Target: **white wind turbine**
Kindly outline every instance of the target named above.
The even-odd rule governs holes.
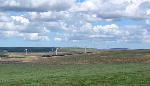
[[[87,51],[86,47],[85,46],[84,53],[88,52]]]
[[[55,50],[56,54],[57,56],[58,54],[58,49],[60,48],[56,48],[56,52]]]
[[[28,49],[25,49],[26,56],[28,53]]]

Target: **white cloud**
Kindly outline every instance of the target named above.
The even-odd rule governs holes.
[[[75,43],[80,42],[80,40],[73,40],[71,41]]]
[[[39,36],[39,33],[26,33],[24,34],[19,34],[24,37],[23,38],[26,40],[35,41],[40,40],[45,41],[49,41],[50,40],[48,36]]]
[[[149,17],[150,11],[150,4],[149,6],[150,1],[148,0],[86,0],[82,2],[78,3],[75,3],[75,0],[10,0],[0,0],[1,5],[0,8],[1,12],[0,13],[0,33],[1,38],[17,37],[21,37],[25,39],[26,40],[49,40],[48,35],[52,32],[58,33],[54,39],[56,41],[68,41],[77,42],[83,40],[92,40],[94,39],[102,41],[104,40],[115,41],[122,41],[129,42],[137,40],[148,39],[148,34],[144,34],[147,29],[147,33],[149,33],[148,27],[145,25],[128,25],[128,22],[125,26],[120,26],[116,24],[111,24],[115,21],[121,21],[122,18],[131,20],[132,19],[146,20],[145,24],[146,24],[150,25],[150,20],[149,22],[150,16]],[[12,16],[12,14],[6,11],[22,12],[20,13],[23,15],[16,16]],[[108,22],[104,25],[100,24],[104,22]],[[139,22],[134,20],[133,20],[135,22]]]
[[[150,25],[150,20],[146,20],[146,24]]]
[[[31,23],[29,21],[29,20],[21,16],[11,16],[13,20],[17,21],[15,22],[19,22],[25,24]]]
[[[70,8],[73,3],[74,5],[75,0],[10,0],[12,1],[8,0],[1,0],[0,3],[1,3],[0,10],[3,11],[48,11],[50,10],[55,11],[59,11],[66,10]]]
[[[62,41],[62,38],[56,38],[53,40],[58,41]]]
[[[0,23],[0,38],[6,38],[19,37],[24,38],[26,40],[43,40],[41,41],[49,40],[48,36],[42,34],[49,33],[51,32],[45,27],[38,22],[39,23],[35,23],[28,21],[30,20],[22,16],[10,16],[6,14],[6,15],[1,13],[2,16],[6,18],[3,18]]]
[[[99,42],[103,41],[118,42],[145,42],[142,40],[147,38],[144,36],[148,36],[149,32],[150,33],[147,29],[142,26],[138,25],[128,25],[120,27],[114,24],[109,24],[111,25],[105,25],[103,26],[99,25],[95,26],[91,26],[87,29],[83,29],[81,28],[75,32],[63,33],[58,34],[57,37],[61,38],[62,39],[66,37],[68,38],[65,38],[71,41],[76,40],[82,41],[84,40],[89,41],[93,40]],[[63,36],[64,34],[65,36],[65,37]]]
[[[112,25],[108,25],[104,26],[98,25],[94,27],[93,28],[94,31],[97,32],[107,33],[111,34],[115,34],[116,35],[121,33],[119,30],[119,26],[118,26],[114,24],[110,24]]]
[[[150,15],[150,10],[149,8],[146,12],[147,15]]]
[[[148,9],[150,9],[149,2],[150,4],[150,1],[148,0],[87,0],[82,3],[79,3],[73,6],[72,7],[70,10],[72,12],[82,12],[93,13],[97,14],[100,18],[108,19],[117,18],[126,17],[136,19],[148,17],[147,14],[148,13],[149,13]],[[147,12],[147,13],[145,12],[146,10]]]
[[[0,31],[0,38],[9,38],[19,35],[19,32],[15,31]]]

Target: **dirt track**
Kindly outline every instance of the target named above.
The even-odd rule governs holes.
[[[32,64],[30,63],[17,61],[0,61],[0,64]]]

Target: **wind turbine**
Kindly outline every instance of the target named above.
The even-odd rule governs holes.
[[[60,48],[56,48],[56,52],[55,50],[56,54],[57,56],[58,54],[58,49]]]
[[[86,48],[85,46],[84,53],[86,53],[87,52]]]
[[[28,54],[28,49],[25,49],[26,55]]]

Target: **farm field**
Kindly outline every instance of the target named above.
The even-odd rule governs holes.
[[[104,64],[84,65],[52,65],[54,66],[46,65],[20,65],[12,64],[14,65],[6,64],[0,65],[1,70],[0,71],[0,86],[61,86],[59,85],[64,86],[149,86],[150,84],[150,64],[148,63],[140,63],[142,64],[133,63],[131,64]]]
[[[58,57],[42,58],[38,57],[40,58],[33,60],[29,63],[19,64],[0,64],[0,86],[61,86],[113,86],[149,86],[150,84],[150,50],[110,50],[103,52],[86,54],[74,55]],[[11,59],[5,58],[6,61]]]

